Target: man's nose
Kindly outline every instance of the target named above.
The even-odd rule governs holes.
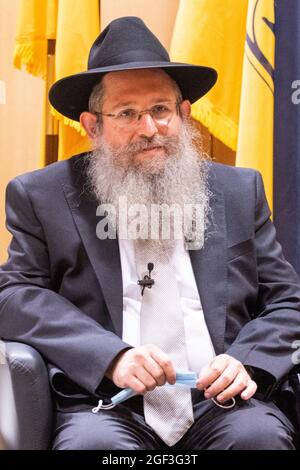
[[[138,122],[138,126],[137,131],[140,136],[143,135],[147,137],[151,137],[159,132],[156,124],[150,113],[144,113],[142,114],[141,114]]]

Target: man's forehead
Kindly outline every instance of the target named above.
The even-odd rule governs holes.
[[[117,86],[118,87],[127,88],[127,89],[140,87],[144,85],[158,86],[162,86],[168,88],[174,88],[172,80],[168,74],[164,70],[160,69],[135,69],[131,70],[110,72],[105,75],[103,79],[103,83],[107,91],[113,89]]]
[[[137,70],[132,70],[116,72],[110,72],[105,75],[103,79],[104,91],[104,102],[108,100],[112,111],[119,107],[139,105],[144,106],[148,106],[157,102],[161,102],[176,99],[174,83],[167,73],[160,69],[150,70],[152,69],[141,69]]]

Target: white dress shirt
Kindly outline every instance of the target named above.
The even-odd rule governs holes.
[[[185,249],[182,241],[178,241],[175,249],[170,259],[171,264],[175,272],[176,276],[184,319],[184,323],[187,351],[187,358],[189,370],[199,373],[202,367],[206,365],[215,355],[214,348],[207,328],[199,295],[194,276],[189,254]],[[122,339],[127,343],[135,347],[140,346],[140,326],[141,294],[141,288],[137,284],[138,277],[136,269],[134,247],[132,240],[119,239],[119,245],[121,262],[123,285],[123,326]]]

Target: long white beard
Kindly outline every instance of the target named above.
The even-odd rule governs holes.
[[[111,148],[101,140],[95,149],[89,154],[87,171],[88,185],[96,197],[100,205],[110,205],[113,209],[107,216],[111,227],[117,230],[119,238],[141,238],[147,240],[147,243],[161,246],[166,250],[172,248],[177,239],[183,239],[188,249],[198,249],[203,247],[209,212],[209,191],[207,183],[208,159],[196,146],[194,142],[201,137],[199,131],[187,122],[183,122],[179,137],[169,137],[155,136],[151,139],[142,139],[138,142],[124,146],[116,150]],[[159,144],[165,148],[166,157],[147,157],[143,160],[136,160],[137,151]],[[127,211],[124,228],[124,210]],[[137,208],[142,208],[142,213]]]

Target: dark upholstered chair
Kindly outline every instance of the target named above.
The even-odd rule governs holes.
[[[47,369],[44,361],[39,353],[31,347],[21,343],[0,341],[0,433],[6,449],[13,450],[29,450],[48,449],[50,445],[53,411]]]

